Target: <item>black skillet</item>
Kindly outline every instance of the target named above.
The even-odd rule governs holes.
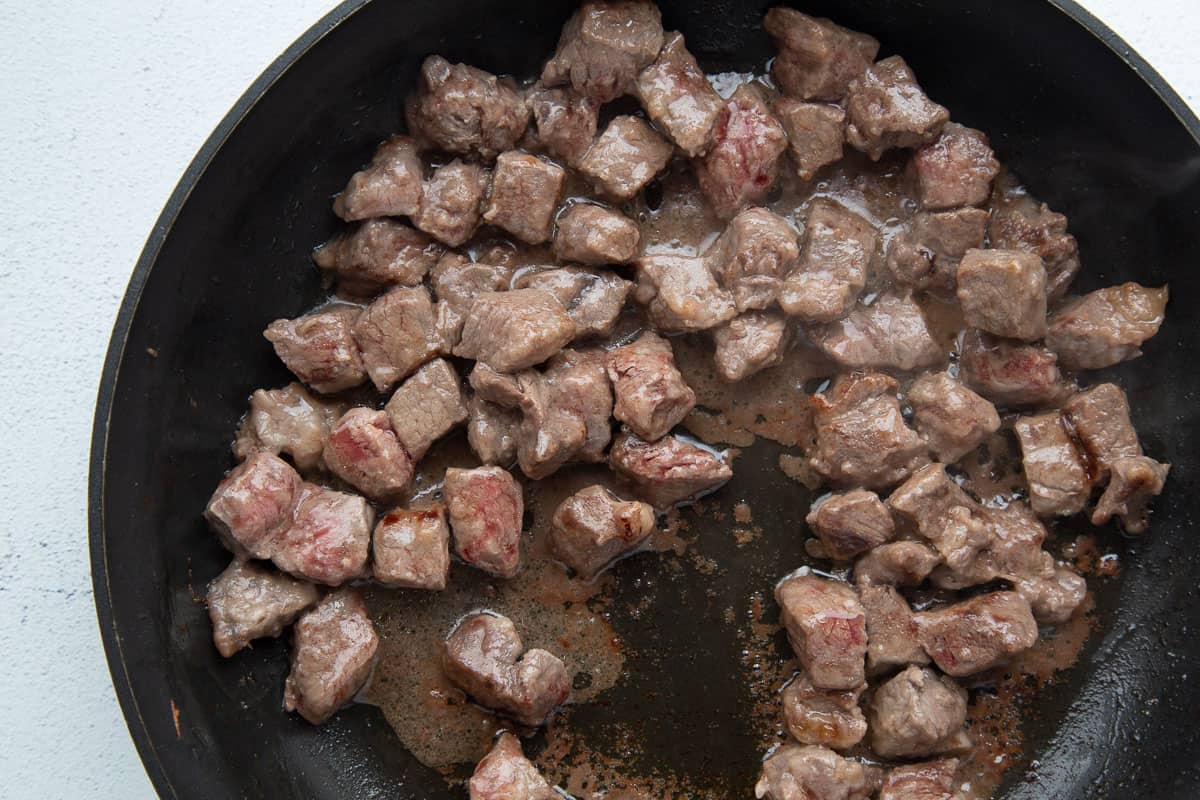
[[[267,321],[311,307],[322,292],[308,252],[338,228],[327,202],[381,139],[402,127],[401,102],[424,55],[435,52],[500,73],[530,74],[551,50],[571,3],[524,0],[500,4],[481,0],[351,1],[318,22],[254,83],[205,144],[167,204],[137,264],[113,334],[100,388],[93,441],[89,504],[93,574],[99,619],[117,694],[152,782],[165,797],[432,798],[460,796],[409,756],[376,707],[354,705],[317,729],[279,710],[286,646],[272,641],[224,662],[212,647],[205,611],[197,596],[228,559],[197,513],[230,461],[227,442],[251,390],[289,378],[259,334]],[[1026,755],[1008,771],[1004,798],[1200,797],[1200,551],[1193,528],[1200,490],[1197,453],[1200,334],[1192,304],[1200,299],[1200,122],[1137,54],[1082,9],[1066,0],[1007,0],[1003,3],[926,0],[811,1],[801,8],[877,36],[886,54],[903,53],[929,93],[963,122],[988,132],[1000,157],[1040,197],[1068,215],[1083,252],[1083,289],[1125,280],[1172,285],[1168,321],[1142,358],[1113,371],[1128,391],[1147,452],[1175,465],[1147,538],[1135,542],[1101,531],[1101,546],[1122,554],[1122,575],[1095,583],[1098,627],[1077,664],[1041,695],[1025,723]],[[737,645],[699,610],[716,599],[735,604],[802,559],[795,528],[807,501],[795,484],[770,478],[773,454],[767,450],[738,461],[740,479],[725,492],[753,505],[770,569],[738,572],[738,553],[716,542],[707,553],[726,567],[716,579],[691,571],[669,588],[650,589],[662,564],[650,555],[619,566],[620,592],[660,591],[659,608],[639,622],[614,620],[640,656],[630,656],[630,682],[593,713],[595,731],[623,721],[646,739],[636,770],[680,770],[725,786],[746,787],[758,759],[738,698]],[[771,53],[759,23],[767,2],[664,2],[664,24],[681,31],[707,68],[758,68]],[[743,788],[702,794],[748,796]]]

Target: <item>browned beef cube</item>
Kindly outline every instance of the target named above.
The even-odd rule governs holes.
[[[933,583],[942,588],[959,589],[1002,578],[1016,584],[1053,577],[1055,566],[1053,558],[1041,548],[1047,535],[1046,528],[1026,504],[1012,499],[1005,507],[979,508],[972,506],[972,520],[977,519],[987,530],[987,541],[973,556],[937,567],[931,575]],[[931,522],[936,522],[938,516],[930,509],[925,518]],[[939,530],[927,523],[924,529],[936,534]],[[931,507],[935,504],[937,498],[930,493]],[[947,534],[942,537],[948,541],[951,537]]]
[[[1062,408],[1075,436],[1087,454],[1093,474],[1099,484],[1105,484],[1116,460],[1143,455],[1142,450],[1130,417],[1130,408],[1124,392],[1118,385],[1108,383],[1098,385],[1074,396]]]
[[[483,464],[506,466],[516,461],[517,443],[522,414],[517,410],[503,407],[474,395],[468,405],[469,415],[467,425],[468,442],[475,454]]]
[[[545,64],[541,77],[547,87],[570,83],[576,91],[602,104],[633,91],[635,79],[639,72],[656,58],[663,44],[663,32],[660,13],[655,3],[644,0],[587,0],[572,16],[564,26],[554,56]]]
[[[458,345],[465,319],[476,296],[485,292],[508,290],[513,271],[512,267],[502,264],[476,263],[457,253],[448,252],[440,259],[431,276],[431,282],[438,301],[436,311],[436,322],[437,336],[441,340],[443,352],[449,353]]]
[[[604,194],[614,199],[623,201],[631,199],[650,181],[665,168],[672,155],[672,146],[644,121],[634,116],[619,116],[613,119],[580,161],[578,168]]]
[[[810,207],[798,266],[784,279],[779,298],[780,308],[806,322],[829,322],[844,317],[854,306],[865,285],[866,270],[874,254],[876,245],[876,230],[868,221],[835,201],[825,198],[816,198]]]
[[[837,102],[843,98],[851,81],[872,65],[879,48],[879,42],[870,36],[844,28],[827,19],[812,17],[790,8],[779,6],[767,11],[763,26],[774,42],[778,51],[772,69],[772,76],[784,94],[798,98]]]
[[[550,240],[553,218],[566,176],[565,171],[557,165],[527,153],[512,151],[499,155],[492,176],[492,186],[483,215],[484,221],[505,230],[526,243],[537,244]]]
[[[953,293],[957,286],[957,272],[961,260],[968,250],[983,247],[989,216],[987,211],[975,208],[963,208],[952,211],[919,212],[899,235],[894,237],[888,249],[887,266],[897,283],[915,288],[933,290],[943,293]]]
[[[418,210],[421,194],[424,169],[416,141],[406,136],[393,136],[378,147],[369,166],[353,175],[343,191],[334,201],[333,210],[340,217],[348,221],[380,217],[411,216]]]
[[[271,323],[264,332],[264,337],[271,342],[278,356],[290,370],[306,384],[318,392],[334,393],[359,385],[366,379],[366,371],[350,329],[359,315],[359,308],[342,306],[310,314],[290,320],[280,319]]]
[[[512,149],[524,133],[529,121],[529,112],[519,91],[509,82],[477,68],[463,64],[453,64],[437,55],[426,58],[421,67],[416,95],[410,98],[406,108],[410,130],[428,139],[440,149],[457,154],[476,154],[486,160],[494,159],[499,153]]]
[[[1087,593],[1086,581],[1069,567],[1058,565],[1047,575],[1015,582],[1015,589],[1029,602],[1034,617],[1040,624],[1059,625],[1066,623],[1082,605]]]
[[[737,310],[764,309],[775,303],[783,277],[792,271],[799,257],[799,248],[795,231],[783,218],[763,208],[751,208],[740,212],[731,220],[725,230],[705,255],[709,268],[725,288],[732,292]]]
[[[444,250],[440,244],[433,242],[424,234],[400,222],[390,219],[372,219],[361,224],[351,232],[341,234],[316,250],[312,258],[319,268],[336,273],[339,282],[338,287],[341,292],[359,296],[372,294],[382,287],[393,285],[417,286],[434,266]]]
[[[575,267],[564,267],[559,269],[528,270],[513,282],[513,289],[535,288],[550,292],[566,309],[575,326],[577,339],[593,336],[608,336],[614,329],[633,284],[610,271],[592,270]]]
[[[287,572],[317,583],[335,586],[365,576],[374,512],[365,499],[357,495],[335,491],[315,484],[305,483],[301,490],[291,524],[277,533],[271,542],[269,556],[277,566]]]
[[[689,413],[695,404],[695,392],[687,385],[675,364],[673,351],[670,342],[650,330],[633,342],[614,349],[608,354],[607,369],[615,397],[614,416],[646,441],[655,441],[664,436]]]
[[[1046,334],[1046,273],[1040,258],[1033,254],[1012,250],[977,249],[966,252],[957,271],[957,295],[966,325],[1003,337],[1026,341],[1041,339]]]
[[[999,339],[977,331],[965,331],[960,342],[960,374],[964,384],[999,406],[1020,407],[1051,405],[1059,402],[1073,390],[1059,371],[1056,356],[1044,347]]]
[[[655,523],[654,510],[649,504],[637,501],[623,501],[601,485],[592,485],[577,492],[562,502],[553,515],[549,543],[550,553],[584,578],[590,580],[620,558],[637,550],[653,530]]]
[[[846,99],[848,123],[847,139],[853,146],[877,161],[886,150],[893,148],[915,148],[935,141],[949,118],[949,112],[926,96],[906,62],[899,56],[892,56],[878,62],[850,82]]]
[[[911,296],[888,293],[879,295],[870,305],[856,305],[845,318],[828,323],[812,325],[808,330],[808,339],[828,357],[844,367],[855,369],[890,369],[910,371],[942,364],[947,359],[944,350],[933,337],[923,311]]]
[[[775,588],[775,594],[790,643],[813,685],[820,689],[853,690],[865,683],[864,661],[867,645],[864,610],[853,588],[847,583],[817,576],[804,569],[780,582]]]
[[[442,347],[440,337],[436,334],[435,311],[427,289],[420,287],[394,289],[376,300],[356,319],[352,331],[366,370],[376,388],[381,392],[389,390],[394,384],[410,375],[421,365],[438,354]]]
[[[639,252],[640,233],[637,223],[617,211],[588,203],[575,203],[559,216],[553,246],[554,255],[562,261],[593,265],[620,264],[632,262]]]
[[[739,381],[762,370],[782,363],[786,349],[791,339],[791,328],[786,318],[777,313],[752,311],[745,313],[713,331],[714,359],[718,375],[726,381]]]
[[[922,468],[891,494],[887,501],[889,507],[914,524],[919,534],[933,545],[950,569],[960,569],[970,564],[977,554],[991,543],[992,534],[982,508],[951,480],[942,464],[935,463]]]
[[[414,460],[402,445],[391,425],[387,413],[359,406],[347,412],[332,429],[325,446],[324,461],[332,473],[372,498],[383,499],[394,497],[407,487],[413,476]]]
[[[733,318],[737,312],[732,293],[718,285],[704,258],[672,255],[649,255],[637,260],[638,286],[635,295],[640,302],[647,303],[650,317],[657,327],[664,332],[690,332],[713,328]]]
[[[490,171],[476,164],[456,160],[437,168],[424,186],[419,212],[411,218],[415,226],[450,247],[458,247],[470,239],[480,226],[482,207],[490,179]]]
[[[880,768],[844,758],[831,750],[820,746],[804,746],[788,743],[775,750],[763,763],[762,773],[755,787],[755,796],[763,800],[867,800],[873,796],[880,783]]]
[[[234,560],[209,586],[207,597],[208,610],[213,629],[213,640],[221,655],[228,658],[258,638],[276,637],[305,609],[316,602],[319,596],[314,586],[249,561]]]
[[[237,554],[245,553],[258,558],[269,558],[271,543],[276,532],[289,524],[301,490],[301,478],[289,464],[271,453],[260,452],[252,455],[228,473],[215,490],[205,509],[205,517],[226,545]]]
[[[889,487],[903,480],[928,461],[925,442],[905,424],[896,395],[898,385],[892,377],[876,373],[841,375],[826,392],[814,396],[817,451],[810,461],[813,468],[836,484],[877,489]]]
[[[310,471],[320,467],[325,441],[331,427],[343,413],[343,404],[322,402],[311,395],[301,384],[293,382],[279,389],[255,391],[251,397],[249,411],[244,419],[234,447],[235,454],[240,460],[258,452],[289,455],[298,469]]]
[[[923,665],[929,663],[929,658],[920,645],[917,628],[911,607],[902,595],[892,585],[871,585],[860,581],[858,585],[860,600],[865,610],[868,645],[866,660],[868,675],[875,676],[911,664]]]
[[[520,568],[520,539],[524,510],[521,488],[507,471],[499,467],[490,466],[473,469],[450,468],[446,471],[444,494],[454,538],[455,551],[466,563],[502,578],[512,578]]]
[[[467,419],[468,413],[458,374],[447,360],[439,358],[424,365],[395,392],[386,405],[386,411],[398,439],[415,462],[419,461],[432,444]]]
[[[938,667],[949,675],[957,677],[972,675],[1003,663],[1013,656],[1031,647],[1037,640],[1038,630],[1028,602],[1015,592],[1002,591],[976,596],[965,601],[915,615],[922,645]]]
[[[847,492],[828,495],[815,502],[805,520],[808,525],[820,540],[827,556],[835,560],[849,560],[894,538],[895,530],[890,512],[874,492],[859,489]]]
[[[528,96],[528,101],[536,128],[535,142],[551,156],[564,162],[570,166],[577,166],[596,137],[599,107],[597,103],[569,89],[540,87],[533,90]]]
[[[314,608],[303,615],[296,624],[291,669],[285,688],[285,706],[288,711],[296,711],[312,724],[321,724],[353,698],[366,682],[372,671],[378,647],[378,636],[361,596],[355,589],[342,589],[328,595]]]
[[[956,794],[954,779],[958,764],[958,759],[948,758],[908,765],[904,765],[893,768],[886,774],[878,800],[955,800],[961,796]]]
[[[949,464],[957,461],[975,448],[1000,428],[999,415],[992,404],[945,372],[923,374],[909,387],[908,400],[913,410],[913,420],[916,430],[925,438],[937,460]]]
[[[941,557],[934,551],[920,542],[909,540],[902,540],[878,546],[857,560],[854,567],[854,579],[861,588],[867,585],[915,586],[920,584],[941,561]]]
[[[489,612],[470,614],[458,624],[445,641],[441,663],[448,678],[481,704],[529,726],[541,726],[553,710],[567,699],[570,689],[569,677],[562,660],[541,648],[526,650],[514,625],[508,618]]]
[[[672,436],[667,436],[651,443],[629,434],[620,434],[615,439],[609,455],[610,465],[617,474],[632,485],[638,495],[657,508],[664,509],[715,490],[732,478],[732,471],[722,458],[708,451]]]
[[[795,163],[799,177],[806,181],[811,180],[822,167],[839,161],[843,155],[845,111],[840,107],[823,103],[809,103],[789,97],[781,97],[776,103],[774,109],[788,136],[789,150]]]
[[[544,362],[574,338],[576,327],[562,305],[551,293],[531,288],[504,292],[485,292],[476,297],[467,314],[460,342],[454,350],[455,355],[480,361],[500,372],[512,372]]]
[[[1115,516],[1120,519],[1122,528],[1128,533],[1137,535],[1144,534],[1148,527],[1148,505],[1151,499],[1161,493],[1170,467],[1144,456],[1133,456],[1116,459],[1111,465],[1109,483],[1091,515],[1092,524],[1103,525]]]
[[[395,509],[382,516],[375,528],[372,540],[373,572],[375,579],[384,585],[412,588],[440,590],[446,587],[450,564],[449,545],[450,534],[443,506],[437,505],[428,508],[406,509]]]
[[[712,143],[706,155],[693,163],[701,189],[719,217],[729,219],[743,208],[761,203],[766,197],[778,175],[780,158],[787,146],[787,136],[783,127],[773,114],[759,90],[750,84],[742,84],[726,102],[713,128]]]
[[[552,391],[553,401],[563,413],[574,415],[583,421],[585,433],[583,445],[571,458],[591,463],[605,462],[605,451],[611,439],[614,400],[612,386],[607,373],[607,353],[600,348],[564,349],[548,362],[543,379]]]
[[[688,51],[682,34],[673,32],[666,35],[662,48],[656,60],[639,74],[636,83],[637,94],[652,121],[669,136],[676,145],[690,157],[695,157],[707,150],[711,132],[724,104],[723,100],[712,87],[693,55]]]
[[[861,741],[867,730],[867,723],[858,703],[863,687],[850,690],[829,690],[816,688],[806,674],[800,673],[783,691],[781,697],[785,723],[791,736],[804,744],[817,745],[840,750],[852,747]]]
[[[922,206],[927,209],[951,209],[963,206],[981,206],[987,201],[991,193],[992,184],[1000,168],[986,135],[980,131],[954,123],[947,123],[938,139],[914,152],[912,162],[918,181]]]
[[[1030,502],[1035,512],[1042,516],[1068,516],[1082,511],[1090,496],[1091,483],[1080,454],[1059,412],[1019,418],[1012,425],[1022,451],[1024,472],[1028,486]]]
[[[1009,192],[997,191],[993,198],[993,208],[988,230],[990,246],[995,248],[1021,250],[1033,253],[1042,258],[1047,274],[1047,291],[1050,301],[1062,297],[1080,269],[1078,246],[1074,237],[1067,232],[1067,217],[1050,210],[1044,203],[1039,204],[1027,195]]]
[[[479,761],[469,782],[469,800],[557,800],[561,797],[546,781],[531,762],[524,756],[519,739],[511,733],[505,732],[498,737],[489,753]]]
[[[967,708],[967,691],[952,680],[928,668],[911,666],[877,688],[868,709],[871,745],[875,753],[885,758],[909,758],[929,756],[971,747],[964,731]]]
[[[1069,303],[1052,316],[1046,335],[1046,346],[1058,355],[1060,364],[1069,369],[1101,369],[1141,356],[1140,345],[1156,334],[1163,321],[1168,295],[1168,288],[1148,289],[1132,281],[1121,285],[1097,290]]]

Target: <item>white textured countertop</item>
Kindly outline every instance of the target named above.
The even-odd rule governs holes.
[[[0,409],[10,427],[0,454],[0,507],[7,509],[0,531],[0,649],[7,665],[0,676],[0,796],[39,798],[141,798],[153,796],[113,695],[96,623],[87,554],[86,487],[90,433],[96,388],[113,321],[131,271],[153,222],[195,152],[240,94],[272,60],[334,4],[328,0],[259,0],[251,3],[169,0],[111,0],[99,3],[52,0],[33,4],[0,0]],[[1089,0],[1084,4],[1140,52],[1196,108],[1200,102],[1200,58],[1196,54],[1200,15],[1196,0]]]

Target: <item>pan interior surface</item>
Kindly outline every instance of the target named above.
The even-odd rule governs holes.
[[[283,641],[265,641],[227,661],[215,652],[201,595],[229,559],[198,514],[231,459],[227,445],[251,391],[290,380],[260,332],[272,318],[296,316],[324,296],[309,251],[339,229],[328,202],[383,138],[403,128],[402,102],[425,55],[436,53],[499,73],[530,76],[553,48],[570,3],[520,0],[497,6],[480,0],[378,1],[337,10],[286,56],[273,80],[262,80],[217,134],[177,192],[147,247],[111,345],[97,416],[90,504],[94,577],[101,624],[118,694],[152,780],[165,797],[458,797],[441,776],[413,759],[377,707],[359,703],[317,729],[280,709],[287,658]],[[1200,643],[1188,633],[1200,626],[1200,550],[1189,543],[1196,505],[1200,376],[1192,363],[1200,335],[1186,309],[1200,294],[1194,262],[1200,224],[1200,125],[1180,117],[1115,51],[1057,7],[1039,0],[995,4],[870,0],[850,5],[820,0],[801,8],[878,37],[884,55],[903,53],[931,96],[952,110],[957,121],[988,132],[998,156],[1041,199],[1068,216],[1082,253],[1081,291],[1127,280],[1172,287],[1167,322],[1142,358],[1110,371],[1126,390],[1146,451],[1174,466],[1146,539],[1125,541],[1114,529],[1097,532],[1102,550],[1120,553],[1121,575],[1095,584],[1095,628],[1076,665],[1039,691],[1023,717],[1024,753],[1007,774],[1002,797],[1200,796],[1200,741],[1193,730],[1200,689],[1189,677]],[[625,667],[639,675],[576,717],[602,734],[608,721],[622,719],[640,740],[630,768],[710,775],[715,798],[744,785],[760,754],[741,708],[742,646],[714,621],[729,607],[742,614],[754,590],[768,596],[763,616],[773,621],[770,582],[804,560],[799,524],[810,498],[798,485],[775,475],[773,452],[757,448],[737,464],[728,502],[748,501],[763,535],[746,547],[735,547],[727,522],[706,515],[689,533],[718,567],[714,574],[687,561],[680,574],[662,579],[666,557],[635,559],[617,567],[615,596],[625,605],[648,597],[656,607],[612,622],[628,646]],[[662,2],[665,27],[680,30],[708,71],[759,69],[772,52],[759,23],[767,2]]]

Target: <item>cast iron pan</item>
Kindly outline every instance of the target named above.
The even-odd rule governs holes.
[[[163,797],[441,798],[458,796],[406,752],[376,707],[355,705],[318,729],[280,711],[285,643],[269,642],[226,662],[217,656],[199,595],[228,559],[199,517],[205,500],[231,461],[227,443],[252,389],[285,383],[289,377],[259,334],[268,320],[305,311],[322,293],[309,250],[337,229],[327,200],[402,121],[401,104],[423,56],[435,52],[500,73],[530,74],[551,50],[571,4],[544,0],[380,0],[342,4],[301,38],[249,89],[198,154],[149,237],[116,323],[97,402],[90,480],[91,551],[98,616],[117,693],[150,778]],[[1192,309],[1200,300],[1200,124],[1168,86],[1118,38],[1071,2],[1013,1],[862,0],[853,4],[811,0],[802,9],[868,32],[910,61],[925,88],[963,123],[987,130],[1000,157],[1041,198],[1068,215],[1083,252],[1083,289],[1125,280],[1172,286],[1168,320],[1144,357],[1113,371],[1128,391],[1146,451],[1174,466],[1147,539],[1127,542],[1114,531],[1101,532],[1102,548],[1121,552],[1124,572],[1095,586],[1098,626],[1077,665],[1043,693],[1025,726],[1027,756],[1009,770],[1005,798],[1200,797],[1199,550],[1193,528],[1200,492],[1197,428],[1200,421],[1200,329]],[[709,554],[726,568],[720,581],[689,572],[643,621],[613,620],[642,657],[628,661],[631,682],[594,715],[598,731],[612,718],[639,719],[647,738],[640,768],[707,772],[739,788],[752,778],[758,756],[739,710],[735,647],[700,610],[715,593],[736,604],[770,580],[738,573],[738,554],[715,544]],[[707,68],[753,68],[770,54],[759,20],[768,2],[663,2],[664,23],[684,34]],[[802,559],[796,527],[808,501],[795,484],[770,478],[771,452],[738,461],[740,477],[726,492],[752,502],[776,576]],[[618,590],[636,597],[662,565],[650,555],[619,565]]]

